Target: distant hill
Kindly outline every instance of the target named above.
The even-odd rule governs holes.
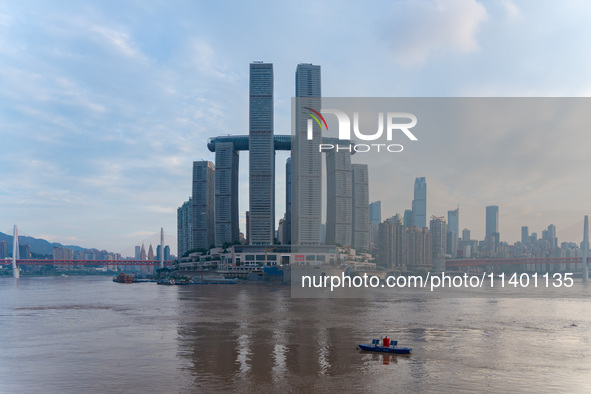
[[[62,247],[66,247],[71,249],[75,251],[83,251],[87,249],[78,246],[70,245],[65,246],[59,243],[51,243],[47,240],[24,236],[19,235],[19,244],[23,245],[28,244],[32,253],[47,255],[52,255],[54,246]],[[7,241],[10,253],[12,253],[13,237],[12,235],[8,235],[0,232],[0,241]]]

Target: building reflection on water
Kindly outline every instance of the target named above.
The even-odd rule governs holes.
[[[232,286],[195,286],[183,288],[179,293],[187,317],[179,326],[179,352],[190,361],[196,387],[214,387],[225,390],[241,388],[248,391],[265,388],[274,389],[286,384],[301,389],[323,389],[322,377],[334,377],[359,374],[359,388],[364,385],[362,371],[375,365],[396,365],[400,359],[396,356],[387,356],[359,351],[357,344],[379,334],[366,316],[370,301],[361,299],[292,299],[288,288],[281,287],[236,285]],[[410,358],[404,357],[401,362],[410,363]]]

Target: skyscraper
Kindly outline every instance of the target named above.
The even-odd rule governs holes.
[[[335,148],[326,152],[327,186],[326,234],[326,244],[338,244],[344,246],[352,246],[352,220],[353,216],[352,197],[352,177],[351,154],[347,151],[336,152]]]
[[[353,233],[353,248],[361,250],[369,250],[369,199],[368,176],[368,168],[367,164],[351,164],[352,174],[352,182],[353,188],[352,192],[353,216],[353,223],[352,227]]]
[[[286,211],[285,215],[284,232],[285,233],[284,242],[286,244],[291,244],[291,238],[292,198],[292,179],[291,172],[292,174],[291,165],[291,157],[286,160]]]
[[[5,241],[0,241],[0,259],[4,259],[4,258],[8,257],[9,253],[8,248],[8,243]]]
[[[435,270],[445,270],[445,262],[446,240],[446,224],[443,218],[439,218],[433,216],[430,222],[430,228],[432,247],[431,245],[432,258],[433,266]]]
[[[499,233],[499,206],[486,206],[486,229],[485,236],[493,235]]]
[[[249,201],[250,223],[250,244],[257,245],[273,244],[274,237],[275,219],[274,215],[275,205],[274,180],[275,160],[274,141],[273,136],[274,132],[273,99],[273,65],[269,63],[255,62],[250,64],[249,132]]]
[[[403,221],[404,227],[413,227],[414,225],[414,215],[412,210],[408,209],[404,211]]]
[[[471,237],[470,234],[470,230],[466,228],[464,230],[463,228],[462,239],[464,241],[470,241]]]
[[[195,161],[193,164],[193,192],[192,201],[193,205],[192,209],[193,221],[193,247],[207,249],[215,244],[214,196],[215,182],[215,167],[213,163],[209,161]]]
[[[182,206],[177,209],[177,252],[180,258],[188,251],[193,249],[192,205],[192,198],[189,198],[189,200],[183,203]],[[140,248],[136,245],[136,259],[139,259]]]
[[[371,222],[377,226],[381,223],[381,201],[376,201],[369,204],[369,218],[370,222]]]
[[[522,226],[521,229],[521,243],[524,244],[524,245],[529,243],[529,233],[528,226]]]
[[[455,259],[458,245],[459,233],[459,205],[456,210],[448,211],[447,235],[446,240],[446,253],[451,255]]]
[[[296,98],[292,108],[292,132],[295,138],[292,144],[291,162],[292,168],[292,244],[299,245],[319,245],[321,241],[321,179],[322,175],[321,164],[321,153],[317,150],[322,138],[320,127],[309,117],[307,108],[311,108],[317,111],[321,110],[321,79],[320,66],[309,64],[298,64],[296,71]],[[312,140],[307,139],[308,123],[314,132]]]
[[[369,215],[370,225],[369,232],[370,238],[370,248],[377,247],[379,242],[379,225],[381,222],[381,201],[377,201],[369,204]]]
[[[547,229],[548,235],[548,241],[550,245],[551,248],[557,248],[558,246],[557,240],[556,229],[555,225],[551,224],[550,224]]]
[[[420,228],[423,228],[427,226],[426,216],[427,196],[427,188],[426,181],[424,177],[415,178],[413,207],[414,225]]]
[[[406,239],[407,229],[400,221],[390,218],[379,224],[379,236],[377,251],[377,264],[383,267],[394,269],[405,269],[408,262],[407,259]]]
[[[239,174],[239,155],[232,142],[220,142],[216,143],[215,154],[216,159],[215,166],[215,241],[216,246],[221,246],[225,243],[239,242],[239,219],[238,192],[239,186],[238,182]]]

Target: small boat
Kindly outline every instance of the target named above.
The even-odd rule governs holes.
[[[412,348],[404,347],[398,347],[397,345],[398,341],[391,340],[386,337],[382,339],[382,346],[379,339],[373,339],[371,344],[359,344],[359,348],[366,351],[380,352],[402,354],[409,354],[412,352]]]
[[[113,281],[117,283],[133,283],[135,282],[135,278],[131,275],[123,273],[120,273],[119,275],[113,278]]]

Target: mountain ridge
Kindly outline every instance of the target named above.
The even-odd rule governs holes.
[[[46,240],[45,239],[19,235],[19,244],[22,245],[28,244],[30,247],[31,253],[46,255],[53,255],[53,248],[57,246],[58,247],[63,247],[71,249],[75,251],[84,251],[89,249],[74,245],[63,245],[56,242],[52,243]],[[0,232],[0,241],[5,241],[8,243],[8,247],[9,253],[12,253],[13,241],[13,236]]]

